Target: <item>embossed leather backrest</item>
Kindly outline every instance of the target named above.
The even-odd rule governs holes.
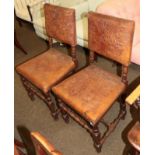
[[[88,19],[88,45],[89,49],[99,54],[118,62],[126,66],[128,66],[130,62],[131,53],[133,37],[134,29],[134,21],[123,19],[118,18],[110,16],[100,14],[92,12],[89,12]]]
[[[66,8],[54,5],[49,4],[45,4],[44,6],[45,16],[45,26],[47,34],[49,37],[54,38],[70,45],[75,46],[76,44],[76,32],[75,15],[75,11],[74,9]]]

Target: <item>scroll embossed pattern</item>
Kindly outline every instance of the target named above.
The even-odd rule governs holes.
[[[89,25],[89,31],[93,31],[91,33],[87,33],[89,34],[88,41],[88,45],[91,50],[106,57],[116,61],[124,65],[128,65],[130,61],[131,52],[130,54],[134,29],[134,22],[128,21],[130,20],[125,20],[123,19],[124,22],[122,24],[122,19],[119,19],[117,18],[99,14],[98,16],[94,15],[94,14],[92,11],[89,15],[90,17],[93,13],[93,15],[90,19],[89,17],[89,24],[90,22],[92,23],[87,25]],[[100,18],[102,19],[103,15],[105,20],[100,20]],[[101,25],[99,28],[98,25]],[[110,19],[112,18],[113,20]]]
[[[47,32],[48,36],[52,38],[54,35],[54,38],[58,40],[73,46],[77,45],[76,44],[76,36],[75,21],[75,10],[71,9],[63,9],[63,7],[60,7],[56,8],[57,6],[47,4],[46,3],[44,7],[45,9],[45,25]],[[53,24],[53,20],[54,22],[56,24]],[[59,31],[61,28],[61,32]],[[73,28],[74,26],[74,30]],[[75,37],[73,37],[74,35]]]

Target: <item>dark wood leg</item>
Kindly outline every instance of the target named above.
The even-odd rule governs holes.
[[[124,120],[126,115],[126,106],[125,99],[127,95],[126,96],[126,92],[123,92],[123,94],[121,96],[120,106],[122,117],[120,118]],[[127,88],[128,84],[127,75],[128,71],[128,67],[123,65],[122,68],[121,79],[123,80],[121,80],[125,85],[125,90]]]
[[[56,109],[54,113],[52,115],[54,116],[55,120],[58,120],[59,118],[60,108],[58,103],[58,99],[56,95],[53,93],[51,94],[54,96],[56,104],[56,108],[54,109]]]
[[[125,99],[126,95],[124,94],[123,94],[120,99],[120,108],[122,115],[121,119],[124,120],[127,112],[126,110],[126,106]]]
[[[62,117],[67,124],[69,123],[69,117],[67,113],[65,113],[67,112],[62,109],[64,108],[61,108],[61,109],[61,113]],[[58,98],[58,105],[60,105],[60,107],[64,106],[63,105],[61,99]]]
[[[45,94],[45,96],[46,102],[51,112],[52,117],[56,120],[58,119],[56,114],[55,113],[55,107],[53,101],[52,103],[51,93],[49,92]]]
[[[31,89],[28,84],[28,81],[22,76],[21,75],[21,79],[24,86],[27,91],[28,95],[33,102],[35,100],[33,91]]]
[[[68,125],[69,122],[69,118],[68,114],[64,111],[62,109],[61,113],[62,111],[62,116],[64,120]]]
[[[101,137],[101,135],[97,126],[93,127],[93,128],[92,132],[93,130],[92,137],[94,142],[94,146],[97,152],[101,152],[101,150],[102,144],[100,143]]]

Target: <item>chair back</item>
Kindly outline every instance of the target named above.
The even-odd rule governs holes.
[[[35,147],[35,149],[36,155],[62,155],[62,153],[61,153],[55,149],[53,145],[50,143],[49,143],[47,139],[38,132],[31,132],[31,136],[33,143]],[[14,143],[14,155],[27,155],[25,152],[27,152],[26,147],[26,145],[23,145],[25,144],[17,140],[15,140]],[[27,153],[29,154],[31,152]]]
[[[120,63],[125,66],[128,66],[130,62],[131,53],[132,45],[134,30],[134,21],[119,18],[105,15],[97,13],[91,12],[89,12],[88,17],[88,46],[90,50],[101,55]]]
[[[44,138],[40,133],[36,132],[31,132],[32,141],[33,141],[35,147],[36,153],[36,155],[63,155],[58,151],[56,150],[52,144],[47,141],[48,140]]]
[[[58,6],[57,6],[50,4],[46,4],[44,5],[45,19],[45,26],[47,34],[49,38],[53,38],[62,42],[68,44],[72,46],[75,46],[76,44],[76,28],[75,15],[75,11],[74,9],[66,8]]]

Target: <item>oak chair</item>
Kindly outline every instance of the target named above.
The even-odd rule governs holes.
[[[51,96],[51,88],[67,76],[73,71],[74,71],[77,66],[76,51],[75,52],[76,44],[76,38],[75,15],[75,10],[58,6],[55,6],[50,4],[46,4],[44,5],[45,17],[45,23],[46,29],[49,39],[49,45],[51,48],[35,57],[17,66],[16,69],[20,76],[24,86],[26,89],[31,100],[34,100],[34,95],[38,96],[40,98],[47,103],[47,104],[51,111],[53,117],[55,118],[55,107],[52,101]],[[68,55],[61,52],[57,49],[51,47],[53,42],[52,41],[53,37],[54,38],[63,42],[64,43],[69,44],[71,47],[71,57]]]
[[[93,139],[95,148],[99,152],[101,151],[101,147],[105,140],[115,128],[118,123],[120,119],[124,119],[126,112],[126,107],[124,99],[124,94],[128,83],[127,78],[128,68],[130,61],[131,52],[134,29],[134,21],[127,20],[105,15],[97,14],[99,13],[90,12],[88,15],[88,28],[89,44],[90,53],[89,60],[90,64],[85,68],[73,75],[66,79],[62,82],[52,88],[58,99],[58,106],[65,121],[68,122],[70,116],[74,119],[83,127],[90,133]],[[102,69],[95,64],[94,60],[95,54],[99,54],[115,61],[122,64],[122,72],[121,77]],[[120,110],[118,115],[111,123],[107,123],[103,119],[104,116],[115,102],[121,95]],[[98,126],[101,121],[107,129],[105,133],[101,134]]]
[[[35,147],[36,155],[62,155],[62,153],[61,153],[57,150],[55,148],[53,145],[54,144],[49,143],[49,141],[43,136],[38,132],[31,132],[31,137]],[[15,139],[14,150],[14,155],[25,155],[27,154],[23,152],[26,152],[22,150],[24,149],[25,151],[25,147],[23,143],[16,140]]]

